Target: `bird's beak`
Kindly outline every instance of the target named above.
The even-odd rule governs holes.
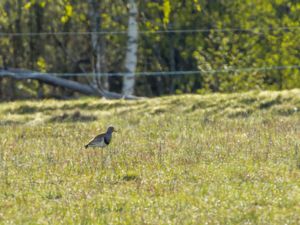
[[[114,132],[119,132],[116,130],[114,130]]]

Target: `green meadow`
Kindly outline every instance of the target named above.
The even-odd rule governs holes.
[[[64,100],[21,101],[0,103],[0,224],[300,224],[300,89],[275,92],[270,91],[229,94],[185,95],[146,99],[134,101],[87,98]],[[119,132],[113,134],[113,139],[109,147],[104,149],[84,149],[84,145],[97,134],[104,131],[110,125],[114,125]]]

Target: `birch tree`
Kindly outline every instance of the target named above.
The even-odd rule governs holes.
[[[138,32],[137,16],[138,14],[137,4],[136,4],[135,0],[129,0],[129,10],[128,31],[128,35],[127,48],[125,62],[125,74],[123,80],[123,95],[125,96],[129,96],[134,94],[135,78],[135,73],[137,62]]]
[[[99,34],[101,26],[101,20],[100,16],[101,10],[99,1],[95,0],[90,0],[88,1],[90,10],[89,9],[89,14],[91,25],[91,30],[92,32],[91,37],[91,41],[93,52],[93,64],[92,62],[94,76],[92,82],[90,82],[90,86],[100,95],[106,98],[121,98],[124,96],[118,93],[112,92],[106,89],[108,87],[107,80],[108,79],[102,79],[101,74],[101,50],[100,39]],[[130,95],[126,95],[125,98],[130,98],[131,99],[135,98],[134,96]],[[105,84],[102,83],[107,83]]]

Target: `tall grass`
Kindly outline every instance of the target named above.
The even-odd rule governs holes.
[[[27,101],[0,104],[0,223],[9,224],[189,224],[300,224],[300,90],[281,92],[252,92],[241,94],[187,95],[137,101],[108,101],[89,98],[77,100],[61,101],[48,100],[31,102]],[[83,147],[95,134],[106,129],[111,123],[120,131],[114,135],[111,145],[103,151],[99,149],[87,149]]]

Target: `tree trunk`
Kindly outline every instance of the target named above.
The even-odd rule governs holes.
[[[21,0],[19,0],[13,3],[10,1],[6,1],[4,8],[7,14],[7,18],[9,18],[9,31],[11,32],[22,33],[22,4]],[[20,67],[22,63],[23,48],[22,39],[21,37],[12,37],[11,40],[12,48],[13,52],[12,59],[10,59],[10,64],[11,62],[14,67]],[[8,80],[8,93],[7,95],[9,99],[14,99],[16,95],[16,81],[12,80]],[[15,10],[16,12],[16,16],[12,15]],[[10,53],[4,53],[8,55]]]
[[[175,39],[174,34],[170,33],[168,35],[170,42],[169,51],[170,66],[169,64],[170,71],[174,71],[176,70],[175,55],[174,42],[175,44],[174,37]],[[176,80],[176,76],[172,76],[167,78],[169,82],[169,92],[170,94],[174,94],[175,92],[174,81]]]
[[[101,9],[99,1],[95,0],[89,0],[90,9],[89,10],[89,15],[91,23],[91,29],[92,33],[91,36],[91,40],[93,52],[92,66],[95,74],[92,81],[94,86],[99,88],[100,89],[102,87],[107,90],[109,89],[108,81],[107,77],[101,77],[101,72],[103,71],[102,64],[103,53],[104,54],[101,44],[101,40],[102,38],[98,33],[101,29],[101,16],[100,18]]]
[[[11,77],[15,79],[33,79],[53,86],[65,88],[77,92],[88,95],[92,95],[103,96],[110,99],[118,99],[123,97],[122,95],[115,93],[106,91],[102,91],[102,93],[100,93],[92,87],[90,85],[82,84],[78,82],[61,78],[50,75],[46,73],[41,73],[32,71],[17,69],[7,68],[9,69],[0,69],[0,77]],[[125,96],[125,99],[139,99],[138,97],[132,96]]]
[[[11,40],[13,40],[13,51],[14,63],[14,67],[21,67],[22,65],[24,51],[23,48],[22,37],[15,37]],[[16,5],[17,11],[17,17],[15,21],[15,32],[17,33],[21,33],[23,32],[22,25],[22,6],[23,8],[22,1],[20,0],[18,0]]]
[[[129,0],[129,11],[128,32],[128,36],[127,49],[125,61],[125,66],[126,74],[124,75],[123,82],[123,92],[124,96],[134,95],[135,77],[135,73],[137,62],[138,33],[138,29],[137,20],[138,11],[137,6],[135,0]]]
[[[35,33],[41,33],[43,30],[44,10],[40,5],[40,4],[36,2],[36,3],[33,4],[33,8],[30,12],[30,32]],[[30,39],[29,43],[30,49],[30,58],[31,68],[29,69],[36,70],[37,66],[37,62],[40,55],[43,55],[43,44],[40,36],[31,36]],[[38,82],[38,88],[37,93],[38,93],[37,97],[40,98],[44,97],[43,88],[43,84],[42,82]],[[14,67],[18,68],[21,66],[16,66]]]
[[[24,79],[30,79],[37,80],[41,83],[44,83],[58,87],[70,89],[77,92],[84,94],[91,95],[96,95],[96,93],[90,86],[73,81],[53,76],[49,75],[45,73],[41,73],[37,72],[18,69],[11,69],[9,68],[5,70],[0,69],[0,76],[7,77],[12,77],[12,78],[21,80]]]

